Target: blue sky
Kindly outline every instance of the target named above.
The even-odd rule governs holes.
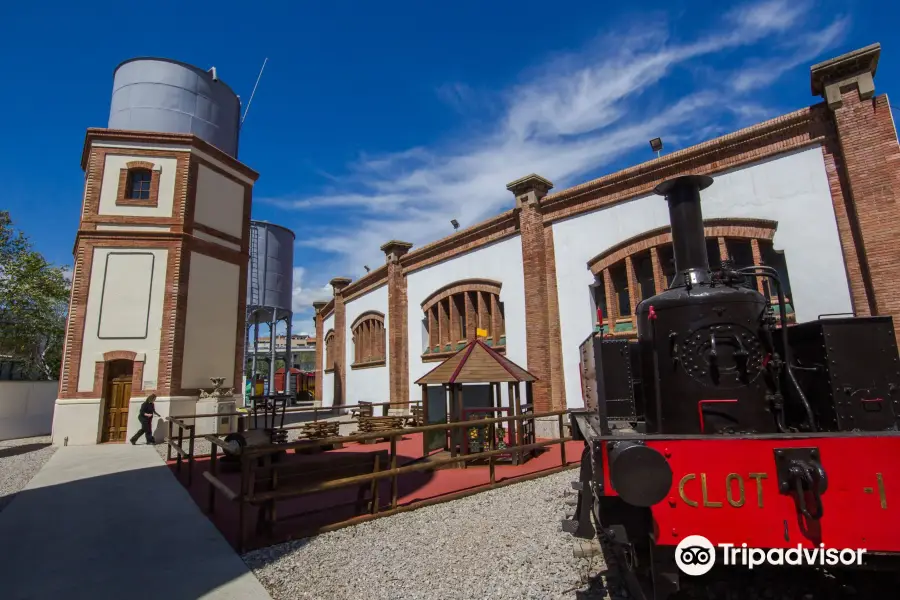
[[[216,70],[246,103],[264,58],[269,60],[241,136],[241,159],[262,174],[254,192],[253,216],[291,227],[299,236],[295,256],[295,311],[301,324],[308,324],[311,300],[330,296],[322,287],[335,275],[356,277],[384,261],[378,246],[395,237],[421,245],[451,232],[450,218],[465,227],[513,206],[505,183],[534,171],[552,180],[558,189],[652,158],[647,139],[661,135],[669,152],[816,102],[809,91],[809,65],[878,40],[883,52],[876,79],[876,92],[893,94],[900,71],[900,54],[893,29],[900,9],[876,1],[827,2],[768,0],[747,3],[670,1],[646,3],[556,2],[359,2],[298,2],[8,3],[0,11],[0,71],[3,77],[4,136],[0,137],[0,203],[50,260],[69,265],[84,184],[79,162],[86,127],[106,126],[114,67],[133,56],[165,56]]]

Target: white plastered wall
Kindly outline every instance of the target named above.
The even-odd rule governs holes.
[[[78,381],[77,392],[90,392],[93,388],[95,362],[102,361],[104,352],[119,350],[132,351],[145,356],[143,376],[144,388],[153,390],[157,384],[159,356],[168,249],[94,248]]]
[[[196,200],[194,210],[194,221],[198,223],[239,238],[243,236],[243,216],[245,187],[201,164],[198,168],[198,178],[196,190]]]
[[[839,236],[821,146],[808,148],[726,172],[715,174],[713,185],[701,192],[703,218],[761,218],[778,222],[773,247],[784,252],[790,279],[793,304],[798,322],[813,320],[820,314],[852,312],[851,302]],[[594,279],[586,265],[590,259],[614,245],[652,229],[669,225],[668,208],[663,197],[652,195],[555,223],[553,228],[567,408],[581,407],[578,346],[592,331],[594,318],[589,289]]]
[[[191,251],[184,349],[181,377],[181,386],[185,389],[211,387],[210,377],[225,377],[225,386],[230,386],[234,379],[237,326],[239,300],[240,266]]]
[[[171,217],[173,210],[176,168],[178,161],[174,158],[168,158],[141,156],[137,154],[131,155],[118,155],[110,154],[106,157],[100,194],[99,215],[119,215],[138,216]],[[117,206],[116,203],[121,169],[126,168],[126,163],[134,161],[143,161],[153,163],[154,169],[160,172],[158,203],[156,207],[126,206]]]
[[[386,284],[350,302],[345,305],[346,323],[346,355],[345,362],[347,369],[345,396],[346,400],[345,405],[357,405],[360,401],[371,402],[384,402],[393,401],[390,397],[389,370],[389,363],[390,359],[386,333],[389,331],[388,312],[388,288]],[[384,315],[386,362],[384,366],[359,369],[352,368],[355,352],[351,327],[354,321],[363,313],[369,311],[377,311]]]
[[[334,328],[334,318],[333,314],[323,321],[323,345],[322,349],[323,365],[322,392],[322,407],[329,407],[334,405],[334,376],[333,372],[324,372],[324,369],[328,366],[325,361],[326,353],[326,346],[324,342],[325,337],[330,330]]]
[[[425,317],[420,304],[435,291],[456,281],[468,279],[490,279],[501,283],[500,301],[504,303],[506,342],[506,357],[527,370],[525,311],[521,240],[517,235],[414,272],[407,276],[408,312],[408,335],[410,400],[421,400],[421,391],[413,382],[437,366],[440,362],[423,362],[422,353],[425,343],[423,322]],[[503,404],[508,405],[506,385],[502,386]]]

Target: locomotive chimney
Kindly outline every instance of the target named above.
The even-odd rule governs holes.
[[[676,271],[677,275],[673,283],[673,287],[683,286],[688,282],[692,285],[710,282],[709,267],[699,192],[713,184],[713,178],[703,175],[689,175],[674,178],[663,182],[654,189],[655,193],[664,196],[668,201]]]

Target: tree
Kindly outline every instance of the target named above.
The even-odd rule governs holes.
[[[8,211],[0,211],[0,360],[12,361],[20,376],[26,379],[56,379],[60,372],[70,287],[65,267],[52,265],[39,253],[33,250],[30,242],[22,232],[15,229]]]

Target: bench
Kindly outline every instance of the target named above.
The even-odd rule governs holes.
[[[283,464],[270,464],[253,469],[248,492],[249,504],[260,507],[257,524],[257,532],[270,533],[277,520],[276,503],[281,500],[287,500],[314,490],[320,484],[378,472],[389,467],[389,451],[383,450],[361,454],[329,454],[305,461]],[[356,513],[376,513],[378,503],[377,480],[359,484],[355,506]],[[301,514],[310,514],[317,511],[309,511]]]
[[[402,429],[406,418],[401,416],[375,417],[360,417],[359,422],[359,433],[363,434],[381,432],[393,431]],[[382,439],[389,439],[387,435],[386,437],[369,440],[363,443],[374,443]]]

